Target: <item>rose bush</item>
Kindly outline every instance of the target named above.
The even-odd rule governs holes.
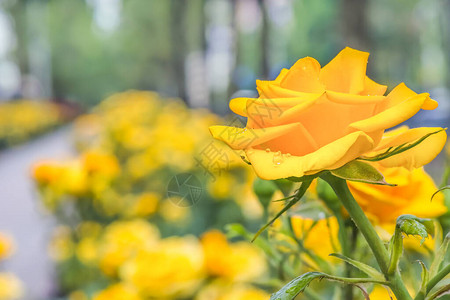
[[[431,99],[427,93],[416,94],[402,82],[385,97],[386,86],[378,84],[365,75],[369,53],[345,47],[332,61],[322,68],[316,60],[310,57],[300,59],[288,70],[284,68],[274,81],[256,81],[259,98],[237,98],[231,100],[230,107],[233,112],[248,118],[246,128],[240,128],[221,126],[213,126],[209,128],[214,137],[227,143],[231,148],[244,150],[257,175],[264,179],[276,179],[315,174],[323,170],[336,169],[361,156],[383,152],[389,148],[416,141],[422,137],[442,129],[425,127],[406,130],[394,134],[384,135],[385,130],[399,124],[415,115],[420,109],[431,110],[437,108],[437,102]],[[380,162],[384,167],[398,167],[417,168],[431,161],[442,149],[446,140],[446,134],[443,130],[430,136],[417,146]]]

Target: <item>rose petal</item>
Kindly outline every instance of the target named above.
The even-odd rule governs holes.
[[[265,128],[259,129],[239,128],[226,126],[210,126],[209,129],[213,137],[224,142],[229,145],[233,149],[243,149],[261,144],[277,137],[288,133],[292,131],[299,130],[301,124],[297,123],[292,123],[285,125]]]
[[[273,81],[268,81],[256,80],[257,91],[258,91],[260,98],[271,98],[269,99],[277,98],[288,98],[303,97],[308,94],[311,94],[288,89],[282,87],[278,84]]]
[[[288,74],[289,70],[290,69],[283,68],[280,72],[276,79],[274,81],[275,83],[280,84],[281,82],[285,77]]]
[[[377,114],[369,118],[354,122],[349,125],[350,128],[367,132],[370,132],[382,129],[387,129],[395,126],[407,120],[416,114],[421,108],[423,104],[429,95],[424,93],[412,97],[400,103]]]
[[[262,149],[269,149],[273,152],[280,151],[283,153],[289,153],[295,156],[305,155],[313,152],[320,148],[319,147],[313,136],[307,131],[303,125],[299,124],[295,131],[291,131],[285,134],[259,145],[255,148]],[[302,141],[293,143],[292,141]]]
[[[305,98],[284,98],[290,101],[271,101],[274,99],[261,99],[257,99],[247,102],[248,122],[248,126],[255,128],[285,124],[291,122],[298,122],[298,117],[300,113],[315,104],[321,101],[321,97],[316,94],[307,94],[310,95],[309,99]],[[278,106],[275,104],[286,104],[289,103],[289,106]]]
[[[416,93],[407,87],[404,83],[401,83],[395,87],[389,94],[387,97],[387,108],[393,107],[394,106],[402,102],[406,99],[410,98],[417,95],[417,93]],[[434,100],[433,100],[428,97],[427,97],[424,103],[421,108],[427,110],[432,110],[438,107],[438,103]]]
[[[380,206],[385,204],[391,207],[400,207],[407,204],[409,199],[401,196],[402,195],[396,196],[392,193],[388,193],[389,197],[386,197],[386,191],[381,190],[379,185],[373,185],[365,183],[355,182],[348,182],[349,188],[353,195],[360,205],[367,206],[373,205],[375,204]],[[386,186],[382,186],[393,189],[398,187]],[[389,180],[388,183],[396,183],[395,181]],[[376,199],[377,203],[373,203],[375,202],[370,200]],[[373,211],[377,208],[371,207]]]
[[[380,161],[378,163],[385,167],[404,167],[409,169],[418,168],[429,163],[438,155],[445,145],[447,135],[445,131],[441,131],[428,137],[415,147],[401,153]],[[420,128],[416,128],[405,131],[402,129],[398,135],[390,136],[382,140],[375,150],[376,152],[370,154],[369,157],[383,152],[390,147],[395,147],[407,143],[411,143],[430,133],[435,132],[443,128],[435,127],[422,127]]]
[[[314,93],[323,93],[325,90],[324,85],[319,81],[320,66],[319,62],[313,58],[309,57],[304,57],[306,58],[299,59],[289,70],[285,77],[281,80],[280,85],[281,87],[301,92]]]
[[[274,152],[255,149],[250,149],[246,150],[246,154],[256,173],[260,178],[268,180],[291,177],[291,176],[300,177],[304,175],[313,174],[326,169],[333,169],[337,168],[369,151],[373,146],[373,141],[368,135],[363,132],[354,132],[339,139],[323,147],[312,153],[302,156],[291,156],[289,157],[285,154],[278,155]]]
[[[234,98],[233,100],[232,98],[229,104],[230,109],[235,113],[242,116],[247,117],[246,106],[247,100],[250,98]]]
[[[378,103],[383,101],[387,98],[384,96],[371,96],[357,95],[337,92],[329,91],[327,91],[326,94],[328,99],[336,103],[345,104],[367,104]]]
[[[364,85],[364,90],[359,93],[361,95],[369,95],[374,96],[376,95],[383,96],[387,89],[387,86],[386,85],[382,85],[377,83],[368,77],[366,75]]]
[[[353,94],[357,94],[363,91],[365,87],[366,70],[369,53],[360,51],[346,47],[334,58],[325,66],[320,70],[320,79],[325,85],[327,90]]]

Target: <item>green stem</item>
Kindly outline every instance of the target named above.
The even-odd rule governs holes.
[[[388,269],[388,274],[394,274],[398,268],[399,261],[401,257],[403,250],[403,239],[401,231],[398,226],[396,226],[394,234],[390,242],[391,251],[389,268]]]
[[[321,176],[333,189],[354,222],[365,238],[374,255],[375,258],[381,270],[387,279],[392,290],[398,300],[412,300],[412,299],[405,287],[398,271],[391,275],[388,274],[389,262],[389,257],[388,252],[382,241],[380,239],[374,228],[362,210],[353,197],[349,189],[345,180],[331,175],[330,173],[326,173]]]
[[[435,276],[428,281],[426,289],[428,294],[432,288],[448,274],[450,273],[450,264],[447,264],[444,268],[439,271]]]
[[[333,212],[336,217],[338,224],[338,238],[342,248],[342,252],[345,256],[350,257],[351,253],[349,241],[350,240],[348,235],[347,228],[345,221],[341,213],[341,204],[337,209],[333,209],[333,206],[327,205]],[[344,290],[344,295],[345,299],[349,300],[353,300],[353,285],[347,285]],[[345,263],[345,277],[351,277],[351,266]]]

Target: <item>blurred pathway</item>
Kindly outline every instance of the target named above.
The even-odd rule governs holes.
[[[5,231],[13,236],[16,241],[17,247],[15,254],[7,260],[0,264],[0,271],[5,269],[14,273],[23,281],[27,291],[25,299],[47,299],[52,289],[52,277],[54,273],[51,262],[47,255],[47,242],[50,235],[51,228],[54,223],[53,219],[40,208],[35,189],[30,176],[30,165],[42,159],[59,159],[69,157],[71,153],[70,127],[65,127],[34,140],[29,143],[0,152],[0,231]]]

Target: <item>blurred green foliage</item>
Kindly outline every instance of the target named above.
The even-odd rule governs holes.
[[[155,90],[167,96],[178,96],[190,102],[187,78],[193,73],[187,68],[197,68],[186,61],[191,53],[200,53],[207,78],[199,84],[205,87],[210,107],[221,111],[233,93],[240,89],[253,89],[256,78],[273,78],[281,67],[290,67],[299,57],[312,56],[324,64],[346,45],[372,53],[368,74],[391,87],[403,81],[419,91],[448,85],[449,14],[450,6],[439,1],[371,0],[314,1],[304,0],[281,1],[257,0],[192,0],[188,1],[166,0],[119,0],[119,26],[110,32],[103,31],[95,22],[95,0],[51,0],[43,1],[7,0],[0,3],[0,8],[11,15],[18,43],[12,56],[23,74],[32,73],[32,53],[47,50],[51,59],[51,88],[54,97],[75,100],[89,106],[95,104],[111,93],[133,88],[138,89]],[[226,91],[214,91],[210,81],[219,81],[209,73],[224,66],[207,57],[216,50],[230,52],[225,64],[229,68]],[[218,29],[228,31],[232,38],[223,41]],[[36,48],[36,39],[48,44]],[[245,28],[249,22],[256,24],[254,28]]]

